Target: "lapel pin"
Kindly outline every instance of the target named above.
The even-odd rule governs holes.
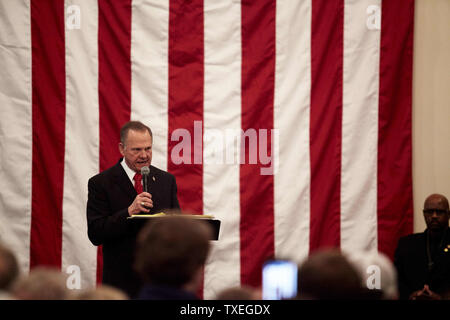
[[[155,183],[155,179],[156,180],[154,176],[153,175],[152,179]]]

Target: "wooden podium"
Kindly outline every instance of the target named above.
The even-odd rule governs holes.
[[[209,224],[213,232],[211,240],[218,240],[219,236],[221,221],[213,218],[212,216],[206,215],[198,215],[180,214],[182,215],[176,214],[168,214],[159,213],[155,214],[150,215],[146,214],[134,215],[126,219],[143,221],[150,221],[156,219],[164,219],[165,217],[178,216],[189,219],[194,219],[202,221]]]

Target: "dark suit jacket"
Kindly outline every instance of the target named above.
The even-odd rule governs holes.
[[[395,254],[394,263],[397,271],[399,290],[401,299],[408,299],[412,292],[423,289],[424,285],[428,284],[431,290],[439,294],[443,294],[450,289],[450,248],[446,251],[443,250],[450,245],[450,232],[447,230],[446,236],[443,242],[443,246],[438,251],[434,260],[434,267],[430,272],[428,269],[427,243],[427,232],[413,234],[400,238],[398,244]]]
[[[184,290],[180,288],[165,286],[155,286],[147,284],[143,286],[143,287],[139,294],[138,299],[141,300],[198,300],[198,298],[192,293]]]
[[[128,220],[128,206],[134,201],[137,194],[131,182],[120,163],[122,158],[116,165],[89,179],[88,186],[87,218],[88,226],[88,236],[93,245],[103,245],[103,283],[117,287],[125,291],[132,298],[137,295],[142,284],[139,278],[133,269],[135,242],[137,234],[144,224],[145,220]],[[176,182],[174,176],[151,165],[148,183],[148,190],[152,194],[153,206],[150,213],[156,213],[169,208],[179,208]]]

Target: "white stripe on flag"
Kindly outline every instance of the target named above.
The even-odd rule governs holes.
[[[341,198],[341,247],[344,251],[367,250],[377,250],[377,159],[378,137],[378,103],[380,44],[380,30],[376,28],[375,11],[370,11],[378,6],[381,11],[381,0],[345,0],[344,29],[343,100],[342,149]]]
[[[213,299],[220,290],[228,287],[240,285],[240,245],[239,228],[240,214],[239,161],[240,139],[233,139],[233,133],[240,132],[241,126],[240,112],[241,108],[241,10],[240,1],[218,2],[214,0],[205,0],[204,5],[204,142],[203,183],[203,197],[204,213],[213,215],[222,222],[219,241],[212,243],[212,250],[205,268],[204,285],[204,299]],[[216,149],[220,153],[213,153]]]
[[[141,121],[152,128],[154,146],[152,164],[163,170],[167,170],[168,144],[168,66],[169,0],[146,0],[144,1],[133,1],[132,7],[131,46],[132,93],[131,104],[131,119]]]
[[[89,178],[97,173],[99,168],[99,149],[98,72],[98,8],[96,3],[81,2],[73,0],[65,0],[65,16],[66,20],[65,33],[66,75],[66,128],[64,178],[63,209],[62,272],[72,273],[78,271],[71,266],[79,267],[81,274],[81,288],[84,289],[95,286],[96,279],[97,249],[89,240],[87,236],[86,208],[87,196],[87,182]],[[81,16],[80,25],[77,25],[76,16],[78,11]],[[77,284],[74,280],[73,284],[75,288]]]
[[[310,179],[309,130],[310,108],[311,72],[310,44],[311,40],[311,1],[300,1],[292,0],[277,2],[276,31],[276,66],[274,116],[274,127],[279,130],[280,141],[279,152],[279,168],[274,178],[275,188],[275,257],[289,258],[299,262],[308,255],[309,247],[310,201]]]
[[[31,205],[32,175],[32,102],[31,79],[31,33],[30,6],[29,1],[1,1],[0,6],[0,68],[1,72],[0,83],[0,104],[1,108],[0,125],[0,187],[1,191],[0,202],[0,241],[14,251],[19,261],[20,267],[23,272],[28,272],[29,266],[30,243]]]

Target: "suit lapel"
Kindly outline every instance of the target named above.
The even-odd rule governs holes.
[[[152,166],[151,165],[150,175],[149,173],[148,182],[148,190],[150,190],[150,192],[154,192],[155,190],[154,185],[155,187],[156,177],[156,171],[154,167]]]
[[[449,259],[450,254],[449,249],[450,251],[449,245],[450,247],[450,238],[449,229],[447,229],[444,235],[444,239],[442,241],[442,246],[439,248],[435,258],[435,265],[442,265],[441,260],[448,259]],[[448,268],[448,264],[444,267]],[[447,251],[444,250],[447,249]]]
[[[133,199],[135,198],[137,194],[132,183],[131,183],[119,160],[119,163],[114,166],[113,174],[114,176],[114,182],[123,190],[124,194],[128,195],[129,197]]]

